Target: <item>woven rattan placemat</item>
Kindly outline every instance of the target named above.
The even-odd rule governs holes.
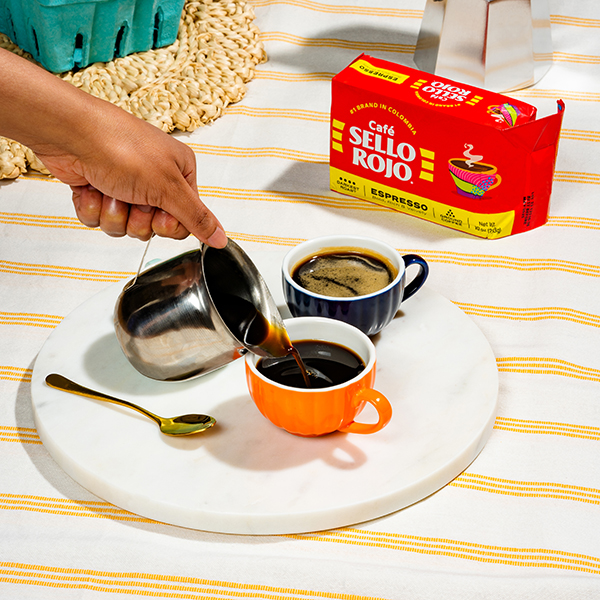
[[[105,63],[96,63],[75,72],[69,71],[58,76],[94,96],[107,100],[167,132],[175,130],[191,131],[218,118],[229,104],[244,98],[247,83],[253,78],[255,66],[267,59],[254,18],[253,8],[242,0],[188,0],[185,4],[176,42],[167,47],[134,54]],[[0,137],[0,179],[16,178],[29,168],[44,173],[48,172],[30,149],[16,142]],[[31,56],[13,44],[7,36],[0,34],[0,46],[32,60]]]

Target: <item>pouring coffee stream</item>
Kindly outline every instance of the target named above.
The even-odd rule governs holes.
[[[213,301],[218,310],[221,317],[231,332],[247,346],[260,346],[274,356],[287,356],[291,354],[296,362],[307,388],[312,388],[310,377],[331,381],[328,377],[318,370],[305,364],[298,351],[293,345],[283,325],[271,324],[253,303],[239,296],[232,294],[213,294]]]
[[[311,388],[311,378],[329,379],[317,369],[306,366],[299,353],[292,343],[280,317],[269,320],[261,311],[244,284],[246,280],[238,266],[230,260],[227,254],[207,250],[207,257],[204,263],[206,281],[213,303],[221,318],[232,334],[248,348],[259,348],[268,355],[274,357],[293,356],[299,368],[307,388]],[[223,279],[223,273],[228,273],[228,277]]]

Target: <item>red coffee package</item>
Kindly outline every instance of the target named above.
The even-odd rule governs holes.
[[[557,113],[537,120],[535,107],[503,95],[452,81],[438,76],[368,56],[363,54],[333,78],[332,89],[330,168],[330,186],[333,191],[374,202],[415,216],[484,238],[498,238],[532,229],[544,224],[547,218],[560,131],[565,105],[559,100]]]

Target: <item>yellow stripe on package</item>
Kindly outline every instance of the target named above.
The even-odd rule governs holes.
[[[559,100],[557,113],[536,121],[535,107],[499,94],[476,88],[396,64],[363,55],[333,78],[332,89],[330,163],[330,186],[333,191],[359,198],[484,238],[499,238],[540,226],[546,222],[564,104]]]

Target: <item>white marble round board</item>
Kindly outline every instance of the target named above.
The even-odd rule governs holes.
[[[496,414],[498,379],[495,357],[484,335],[461,310],[426,285],[404,304],[393,322],[375,338],[378,360],[376,387],[388,397],[394,409],[390,424],[377,434],[365,435],[335,433],[317,438],[296,437],[274,426],[259,413],[246,388],[243,358],[196,380],[175,383],[153,381],[136,372],[120,350],[113,328],[113,309],[124,282],[110,286],[71,312],[49,337],[35,363],[32,382],[33,414],[41,440],[52,457],[73,479],[99,497],[123,509],[157,521],[207,531],[242,534],[274,534],[307,532],[351,525],[395,512],[432,494],[461,473],[479,453],[490,435]],[[208,414],[217,419],[216,426],[197,436],[175,438],[162,435],[154,422],[134,411],[53,389],[44,384],[46,375],[57,372],[85,386],[136,403],[157,414],[168,417],[193,412]],[[282,296],[279,270],[282,254],[264,252],[251,255],[266,281],[284,317],[289,315]],[[366,409],[358,420],[367,421],[374,417]]]

